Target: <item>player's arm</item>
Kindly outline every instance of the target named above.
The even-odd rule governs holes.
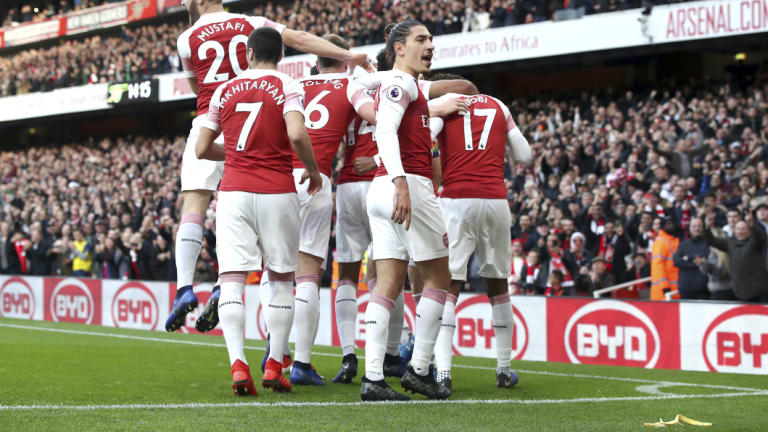
[[[506,151],[509,167],[514,173],[514,166],[515,162],[520,162],[529,167],[533,160],[532,151],[529,144],[518,127],[515,123],[508,108],[501,101],[495,100],[500,106],[505,117],[506,125]]]
[[[303,31],[298,31],[286,28],[282,32],[282,36],[284,44],[300,51],[323,57],[331,58],[342,61],[351,66],[359,66],[369,72],[373,72],[375,70],[368,60],[368,56],[364,53],[355,53],[341,48],[319,37]]]
[[[212,97],[206,117],[202,121],[202,126],[195,147],[195,152],[198,159],[205,159],[217,161],[221,161],[225,160],[225,148],[223,144],[218,144],[214,142],[221,132],[220,96],[226,83],[217,88]]]
[[[197,81],[191,62],[191,49],[189,45],[189,33],[185,30],[179,37],[177,41],[177,49],[184,74],[193,92],[196,94],[198,93]]]
[[[444,117],[457,112],[461,114],[468,111],[468,103],[457,94],[451,93],[429,101],[428,105],[431,118],[440,117]]]
[[[397,224],[405,223],[405,229],[409,230],[411,217],[411,204],[408,186],[401,158],[399,141],[397,133],[404,114],[411,100],[416,99],[419,91],[415,82],[389,80],[389,82],[383,81],[380,89],[378,110],[376,116],[377,125],[375,132],[375,136],[379,154],[395,186],[395,191],[393,199],[393,212],[391,218]]]
[[[376,122],[374,107],[374,100],[368,93],[366,88],[352,80],[349,80],[347,87],[347,98],[349,102],[354,108],[358,115],[370,124],[375,126]]]
[[[461,95],[474,95],[479,93],[478,89],[471,81],[460,79],[454,79],[452,80],[442,80],[436,81],[420,80],[419,83],[420,89],[429,100],[438,98],[450,93]]]

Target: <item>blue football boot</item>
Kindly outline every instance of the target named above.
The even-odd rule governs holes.
[[[173,332],[181,328],[184,323],[187,314],[197,308],[198,304],[198,300],[191,285],[188,285],[178,289],[173,304],[172,310],[165,324],[165,329],[169,332]]]

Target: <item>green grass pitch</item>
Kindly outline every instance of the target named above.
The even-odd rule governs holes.
[[[428,402],[416,395],[417,403],[391,404],[364,404],[359,401],[360,377],[351,385],[330,384],[341,362],[338,348],[316,347],[312,362],[329,383],[324,387],[295,387],[291,394],[276,394],[260,389],[259,397],[238,398],[232,395],[227,354],[221,337],[126,330],[72,324],[0,319],[0,431],[35,430],[237,430],[428,431],[438,430],[527,431],[643,431],[643,423],[672,419],[678,413],[714,424],[705,430],[767,430],[768,377],[517,361],[512,363],[521,380],[515,389],[495,388],[495,360],[455,356],[453,373],[454,391],[450,401]],[[258,385],[261,377],[260,366],[264,342],[248,341],[246,353]],[[393,379],[389,384],[400,391],[399,383]],[[683,429],[701,429],[693,426],[674,426]]]

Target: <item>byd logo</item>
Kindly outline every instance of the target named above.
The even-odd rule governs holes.
[[[91,324],[94,317],[95,303],[89,288],[80,280],[71,278],[60,281],[54,289],[50,298],[49,310],[53,321],[62,321]]]
[[[768,373],[768,307],[752,305],[747,305],[731,309],[721,314],[709,325],[704,334],[702,350],[706,365],[710,371],[733,372]]]
[[[159,314],[158,304],[153,294],[147,287],[140,283],[132,282],[124,285],[117,291],[113,299],[112,306],[112,318],[116,327],[123,327],[152,330],[156,327]]]
[[[26,281],[18,277],[12,277],[7,280],[0,289],[0,316],[10,318],[33,319],[35,310],[35,299],[33,291]]]
[[[573,363],[607,364],[653,368],[659,359],[661,346],[658,330],[649,317],[634,305],[619,301],[603,300],[587,303],[575,312],[567,323],[564,334],[564,340],[567,357]]]
[[[456,308],[456,330],[453,345],[453,352],[458,355],[483,355],[490,351],[495,352],[496,345],[494,326],[489,316],[490,306],[485,296],[477,295],[466,300],[460,301]],[[513,307],[514,315],[514,324],[511,351],[512,359],[522,359],[527,349],[529,341],[529,332],[527,324],[519,309]]]

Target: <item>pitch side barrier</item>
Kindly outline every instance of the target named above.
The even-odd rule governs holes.
[[[768,305],[691,301],[669,302],[627,301],[607,299],[513,296],[515,327],[512,349],[514,359],[704,371],[768,374]],[[0,317],[69,322],[115,327],[162,331],[176,292],[175,283],[160,282],[11,276],[0,276]],[[461,294],[456,305],[457,330],[454,337],[453,351],[458,355],[495,358],[495,338],[490,319],[491,308],[485,295]],[[322,289],[320,293],[321,319],[317,340],[319,345],[340,345],[335,323],[334,290]],[[266,331],[256,286],[249,286],[245,294],[246,308],[249,312],[246,327],[246,338],[265,340]],[[358,291],[358,347],[363,347],[363,317],[370,293]],[[410,294],[406,292],[405,303],[406,323],[413,325],[416,306]],[[199,284],[194,288],[202,306],[208,301],[212,284]],[[196,312],[189,315],[181,332],[194,333]],[[209,334],[222,335],[217,328]]]

